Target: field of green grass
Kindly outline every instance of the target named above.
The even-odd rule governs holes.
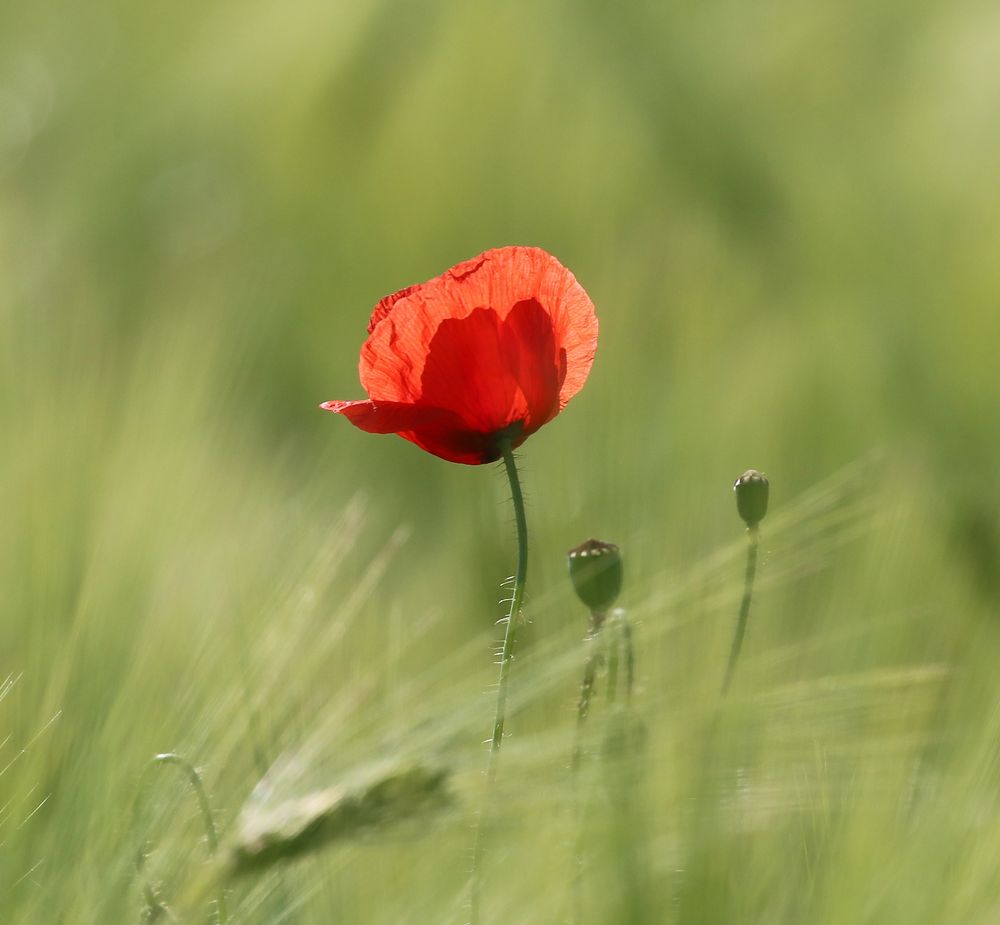
[[[0,925],[224,921],[249,925],[460,925],[467,921],[472,835],[483,803],[482,925],[993,925],[1000,912],[1000,14],[982,0],[652,3],[549,0],[488,5],[394,0],[148,3],[5,0],[0,6]],[[602,332],[585,389],[519,451],[530,532],[528,589],[496,789],[484,785],[506,579],[516,556],[504,467],[450,465],[393,436],[369,436],[317,408],[322,400],[362,398],[356,360],[375,301],[495,245],[540,245],[570,267],[595,302]],[[600,678],[578,775],[570,772],[587,617],[566,576],[566,551],[592,536],[620,544],[627,576],[620,600],[636,633],[638,675],[630,710],[609,702]],[[742,591],[746,539],[730,486],[751,465],[768,472],[772,491],[749,630],[731,692],[718,695]],[[271,832],[279,858],[232,870],[252,832]],[[186,765],[150,760],[172,752],[198,770],[218,833],[214,852]],[[324,831],[296,841],[293,825],[321,813]]]

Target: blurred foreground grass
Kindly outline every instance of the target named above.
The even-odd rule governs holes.
[[[514,3],[498,8],[438,3],[14,3],[0,7],[0,922],[136,922],[142,908],[130,807],[151,756],[176,751],[201,768],[225,842],[252,793],[268,807],[332,786],[373,762],[434,760],[452,771],[455,806],[431,820],[349,842],[232,887],[230,915],[240,922],[462,922],[469,848],[490,719],[495,602],[514,557],[502,473],[445,465],[398,439],[368,437],[315,409],[321,399],[360,397],[355,360],[377,297],[499,243],[538,243],[571,267],[596,302],[603,330],[593,376],[565,413],[523,447],[532,536],[528,611],[500,780],[506,808],[493,822],[484,908],[489,921],[557,923],[568,913],[573,814],[566,775],[585,620],[565,581],[563,552],[592,534],[620,543],[627,559],[626,605],[641,639],[637,709],[648,733],[638,769],[597,758],[609,710],[595,711],[587,793],[585,893],[589,922],[992,923],[1000,912],[999,701],[1000,506],[997,347],[1000,342],[999,16],[982,3],[764,4]],[[150,871],[165,902],[181,911],[204,866],[203,830],[183,781],[160,775],[149,798]],[[757,598],[737,683],[721,713],[716,698],[740,589],[742,543],[729,485],[749,465],[765,468],[773,484]],[[624,807],[615,779],[632,781]]]

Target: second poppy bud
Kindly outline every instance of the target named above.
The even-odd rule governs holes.
[[[606,613],[614,604],[621,590],[623,579],[622,559],[618,545],[593,539],[589,540],[568,552],[569,574],[578,597],[594,613]]]

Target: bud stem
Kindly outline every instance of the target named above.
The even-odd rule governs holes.
[[[625,612],[620,610],[619,616],[622,642],[625,660],[625,696],[626,704],[630,704],[634,687],[635,675],[635,656],[632,629]]]
[[[580,693],[577,705],[577,720],[575,741],[571,761],[571,767],[575,774],[579,766],[582,755],[582,738],[583,726],[589,714],[595,683],[597,670],[602,659],[602,655],[599,649],[599,635],[603,626],[605,615],[596,611],[591,613],[591,626],[585,641],[587,652],[580,687]]]
[[[572,870],[571,877],[573,901],[573,911],[569,919],[569,925],[575,925],[582,920],[583,901],[582,892],[585,873],[584,840],[583,828],[584,822],[584,811],[579,778],[583,756],[584,726],[590,711],[598,670],[604,660],[602,632],[607,614],[601,611],[591,610],[588,632],[584,640],[586,655],[577,706],[577,719],[570,767],[572,778],[573,811],[576,830],[575,842],[571,857]]]
[[[608,653],[607,666],[607,698],[609,704],[615,704],[617,700],[617,696],[619,661],[619,651],[620,647],[618,638],[612,638]]]
[[[745,634],[752,598],[758,555],[759,529],[754,526],[748,528],[748,546],[743,595],[740,608],[737,626],[731,649],[726,672],[722,687],[722,695],[726,696],[733,677]]]
[[[523,602],[528,552],[528,535],[524,500],[510,438],[498,441],[510,485],[515,515],[517,542],[517,561],[513,591],[511,596],[499,666],[496,711],[487,770],[486,798],[488,802],[495,784],[499,755],[503,737],[510,672],[518,622]],[[477,821],[471,868],[470,901],[470,924],[475,925],[479,920],[479,915],[483,845],[483,810]]]

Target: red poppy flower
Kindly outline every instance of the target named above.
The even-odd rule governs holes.
[[[447,461],[479,465],[501,458],[500,439],[507,437],[515,447],[555,416],[584,385],[595,355],[598,326],[591,300],[569,270],[540,248],[513,246],[488,251],[454,267],[435,279],[400,291],[381,300],[373,311],[359,363],[360,381],[370,397],[366,400],[326,402],[320,407],[345,416],[356,426],[371,433],[395,433]]]

